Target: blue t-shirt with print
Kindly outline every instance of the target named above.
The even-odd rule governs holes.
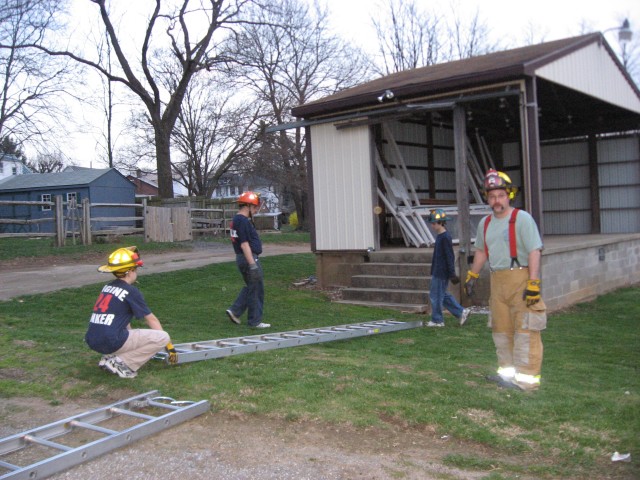
[[[120,279],[116,279],[103,287],[93,309],[85,339],[90,348],[100,353],[107,354],[114,353],[122,347],[128,338],[128,327],[133,317],[138,318],[143,318],[151,312],[145,301],[141,292],[135,287]]]
[[[236,214],[233,218],[230,227],[231,238],[234,250],[236,254],[242,254],[241,243],[248,242],[253,254],[258,255],[262,254],[262,245],[258,234],[252,222],[245,216],[241,214]]]

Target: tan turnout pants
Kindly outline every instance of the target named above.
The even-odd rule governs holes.
[[[151,329],[131,329],[127,340],[124,344],[118,351],[114,352],[131,370],[136,371],[158,352],[164,349],[171,339],[169,335],[166,331]]]
[[[540,375],[543,356],[543,347],[541,339],[541,332],[546,326],[546,307],[543,300],[528,308],[522,294],[526,289],[529,273],[527,268],[511,270],[502,270],[491,273],[491,291],[490,304],[492,335],[497,354],[498,362],[500,368],[514,367],[517,373],[536,376]]]

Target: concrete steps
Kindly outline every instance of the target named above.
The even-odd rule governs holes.
[[[378,307],[420,313],[428,311],[428,292],[430,287],[431,249],[406,249],[399,251],[390,251],[370,252],[369,261],[352,266],[354,274],[351,278],[351,285],[341,291],[341,299],[337,302],[344,303]]]

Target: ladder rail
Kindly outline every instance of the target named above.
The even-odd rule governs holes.
[[[220,358],[237,355],[305,345],[322,343],[331,341],[347,339],[415,328],[423,325],[423,321],[404,322],[393,319],[370,321],[357,324],[352,324],[315,328],[310,328],[285,332],[262,334],[251,336],[178,344],[173,344],[178,354],[177,364]],[[164,352],[159,352],[154,358],[162,360],[168,363],[168,355]],[[213,348],[199,348],[208,344],[217,345]],[[227,344],[228,346],[217,346],[222,344]]]

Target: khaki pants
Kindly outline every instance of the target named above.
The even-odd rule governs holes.
[[[529,273],[527,268],[512,270],[502,270],[491,273],[491,293],[490,302],[492,334],[497,353],[499,368],[505,368],[514,367],[517,373],[536,376],[540,375],[543,355],[543,347],[541,339],[541,332],[546,326],[546,307],[542,300],[531,307],[527,307],[526,303],[523,299],[523,293],[526,288]]]
[[[161,330],[147,329],[131,329],[127,340],[124,344],[118,351],[114,352],[131,370],[136,371],[158,352],[164,349],[171,339],[167,332]]]

